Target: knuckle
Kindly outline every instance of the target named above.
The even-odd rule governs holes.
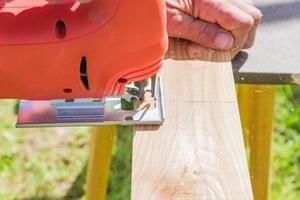
[[[201,41],[206,43],[209,42],[215,38],[219,31],[218,26],[214,24],[206,23],[205,22],[201,24],[201,25],[198,29],[196,33],[196,39],[197,41]]]
[[[262,10],[260,10],[257,8],[253,6],[252,5],[250,12],[249,12],[252,17],[256,22],[260,20],[261,19],[263,15],[261,11]]]
[[[208,24],[206,23],[202,23],[202,24],[196,32],[196,40],[198,41],[202,41],[206,38],[205,37],[209,31],[208,30]]]
[[[243,0],[241,1],[250,5],[254,5],[254,1],[252,0]]]
[[[253,16],[255,17],[253,18],[257,21],[260,21],[263,15],[261,11],[258,9],[256,9],[256,11]]]
[[[210,1],[212,0],[202,0],[201,3],[202,7],[203,6],[202,8],[210,8],[208,9],[214,8],[212,7],[219,8],[221,5],[222,7],[222,1],[218,0]]]
[[[250,17],[243,19],[245,20],[241,20],[240,25],[241,28],[250,30],[253,26],[254,26],[255,22],[254,18],[253,18],[249,16]]]

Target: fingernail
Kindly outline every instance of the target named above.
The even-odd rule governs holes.
[[[233,44],[233,40],[232,37],[225,33],[219,33],[216,38],[215,41],[215,45],[217,49],[227,49],[231,48]]]

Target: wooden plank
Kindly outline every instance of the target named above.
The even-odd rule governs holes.
[[[213,200],[221,200],[225,199],[236,200],[253,200],[247,165],[234,86],[232,70],[228,54],[224,53],[222,59],[228,61],[220,62],[178,61],[167,61],[161,73],[163,78],[166,113],[166,120],[162,127],[136,127],[133,142],[132,189],[131,200],[164,200],[171,199],[198,200],[202,199]]]

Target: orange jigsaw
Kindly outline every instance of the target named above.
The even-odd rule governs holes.
[[[167,41],[165,9],[164,0],[93,0],[87,1],[65,0],[50,1],[42,0],[0,0],[0,98],[10,98],[35,100],[63,99],[92,97],[97,98],[115,95],[120,95],[124,90],[125,85],[130,82],[143,80],[157,73],[162,65],[163,56],[167,48]]]
[[[0,99],[21,99],[17,127],[60,126],[115,124],[161,124],[164,118],[160,84],[161,80],[157,81],[156,74],[161,68],[164,56],[168,46],[168,36],[166,30],[166,19],[165,2],[161,0],[87,0],[83,1],[65,0],[48,1],[44,0],[0,0]],[[152,95],[155,102],[155,109],[143,108],[136,110],[123,110],[120,105],[123,99],[131,101],[143,101],[143,96],[149,84],[147,80],[150,80]]]

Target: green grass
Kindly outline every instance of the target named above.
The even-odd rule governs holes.
[[[86,128],[75,129],[67,128],[45,129],[14,129],[15,118],[14,111],[15,101],[2,100],[0,103],[0,199],[6,200],[19,199],[37,200],[40,199],[76,199],[77,197],[71,197],[67,195],[69,190],[72,189],[73,184],[84,167],[87,159],[89,135]]]
[[[16,102],[11,100],[0,100],[0,200],[40,200],[55,199],[59,200],[76,199],[82,199],[84,196],[84,188],[89,141],[90,136],[87,128],[66,128],[44,129],[14,129],[15,117],[14,110]],[[276,118],[276,124],[273,147],[273,161],[272,184],[271,200],[293,200],[300,199],[300,87],[280,86],[277,93]],[[113,162],[108,190],[108,200],[126,200],[130,198],[131,150],[131,134],[118,134],[113,152]]]
[[[273,160],[272,183],[272,187],[271,200],[293,200],[300,199],[300,87],[282,86],[278,88],[277,96],[276,117],[276,125],[274,137],[273,150]]]
[[[116,140],[116,144],[113,152],[113,156],[110,176],[108,188],[108,193],[107,200],[130,200],[131,174],[131,165],[132,139],[132,129],[124,127],[119,127],[120,135],[119,133]]]

